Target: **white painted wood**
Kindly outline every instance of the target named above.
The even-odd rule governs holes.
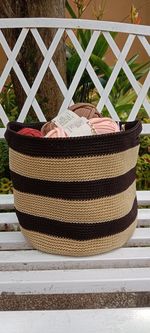
[[[130,239],[126,244],[126,246],[150,246],[150,228],[136,228],[136,229],[133,235]]]
[[[15,212],[6,212],[4,213],[0,213],[0,226],[6,224],[9,226],[12,224],[18,224],[18,220]]]
[[[104,309],[76,310],[42,311],[1,311],[0,313],[1,333],[28,333],[26,332],[35,333],[47,332],[58,333],[75,333],[79,332],[88,333],[96,333],[100,332],[105,333],[149,333],[150,323],[150,308],[131,308],[129,309]]]
[[[150,209],[146,208],[148,209],[139,209],[138,212],[138,226],[149,226],[150,228]]]
[[[150,292],[150,268],[145,267],[143,268],[122,268],[110,269],[108,275],[108,269],[99,269],[67,270],[59,270],[59,275],[57,270],[43,271],[18,271],[0,272],[0,293],[28,294],[56,294],[89,293],[112,292]]]
[[[6,212],[8,213],[4,212],[6,213],[0,213],[0,232],[3,231],[16,231],[20,230],[20,229],[17,217],[15,213],[13,212]]]
[[[8,194],[6,195],[0,194],[0,210],[13,209],[14,207],[14,198],[12,194]]]
[[[67,92],[68,91],[66,86],[53,60],[52,58],[51,61],[49,65],[49,67],[54,76],[59,87],[64,97],[66,97],[65,96]],[[44,57],[45,57],[46,53],[47,53],[47,49],[37,29],[31,29],[32,34],[34,37],[38,45],[40,50]]]
[[[150,45],[147,39],[143,36],[138,36],[139,39],[143,46],[145,50],[148,54],[150,57]]]
[[[100,101],[99,99],[98,106],[100,110],[102,110],[105,104],[105,101],[108,100],[110,92],[111,92],[114,82],[115,82],[120,70],[125,62],[126,57],[132,45],[135,38],[135,35],[132,35],[130,34],[127,39],[122,50],[119,55],[118,59],[115,65],[111,75],[107,83],[103,93],[101,96]]]
[[[132,85],[133,88],[137,94],[138,95],[141,89],[141,87],[138,82],[135,78],[135,77],[131,70],[126,61],[125,61],[122,67],[126,75],[129,80],[129,81]],[[114,54],[119,59],[120,51],[115,41],[112,37],[110,33],[108,32],[103,32],[103,34],[108,43],[112,50]],[[150,109],[150,103],[149,103],[147,98],[145,97],[143,101],[143,105],[148,113],[149,115]],[[143,36],[142,38],[144,38]]]
[[[14,60],[13,68],[17,76],[19,81],[23,88],[27,96],[30,91],[30,87],[23,73],[16,60]],[[2,32],[0,30],[0,37],[1,43],[8,59],[10,58],[12,52]],[[46,121],[46,119],[36,99],[34,99],[32,105],[39,120],[40,121]],[[8,119],[7,123],[9,121]]]
[[[144,25],[138,25],[134,24],[122,23],[108,21],[88,20],[79,19],[73,20],[75,19],[44,18],[16,18],[12,19],[1,19],[0,22],[0,28],[22,28],[26,27],[27,28],[47,28],[60,28],[87,29],[110,31],[127,33],[143,35],[148,36],[150,35],[150,26]]]
[[[2,110],[2,113],[1,112],[0,117],[4,125],[7,126],[8,120],[9,122],[8,117],[4,119],[3,118],[2,114],[3,112],[4,111],[2,107],[0,107],[0,110]],[[6,130],[6,128],[0,128],[0,138],[4,138],[4,134]]]
[[[83,56],[79,65],[72,81],[69,88],[65,98],[61,106],[59,111],[60,113],[66,109],[70,103],[72,99],[74,93],[78,85],[84,71],[89,60],[91,54],[93,50],[97,40],[100,34],[99,31],[94,31],[88,44]]]
[[[143,103],[143,101],[150,87],[150,72],[149,72],[143,84],[141,89],[135,102],[130,114],[128,118],[128,121],[131,121],[135,119],[136,115],[137,115],[140,108]],[[147,111],[150,118],[150,105],[148,110]]]
[[[96,88],[100,95],[101,96],[104,90],[102,85],[95,72],[89,61],[88,60],[86,67],[86,69],[94,84]],[[66,31],[71,41],[79,55],[81,59],[84,55],[84,52],[80,44],[72,30],[67,29]],[[120,120],[110,100],[108,98],[105,103],[108,110],[112,116],[116,121],[118,121]],[[97,108],[99,112],[101,111],[97,105]],[[61,112],[61,111],[62,110],[58,111]]]
[[[0,251],[3,250],[12,250],[21,249],[19,250],[26,249],[32,249],[32,247],[31,245],[27,243],[27,241],[24,237],[21,232],[17,231],[13,232],[0,232]]]
[[[104,254],[86,257],[74,257],[53,255],[47,254],[36,250],[32,250],[0,251],[0,271],[30,271],[49,270],[84,269],[98,269],[107,268],[109,274],[109,269],[114,268],[135,268],[150,267],[150,247],[141,247],[137,248],[121,248]]]
[[[2,106],[0,104],[0,118],[2,121],[4,126],[5,125],[6,126],[9,120],[5,112],[4,111]]]
[[[13,66],[15,60],[19,52],[26,37],[28,33],[28,29],[22,29],[22,30],[18,38],[11,54],[3,71],[1,75],[0,86],[0,93],[10,72]],[[1,43],[3,47],[3,41],[1,38]]]
[[[137,196],[138,204],[141,205],[145,205],[143,206],[150,205],[150,191],[137,191]]]
[[[38,89],[45,74],[50,62],[53,55],[55,51],[64,32],[64,29],[58,29],[48,50],[43,61],[43,62],[35,79],[31,89],[28,95],[20,114],[18,118],[18,122],[19,120],[20,122],[24,120],[32,103],[36,93],[37,93]]]
[[[142,134],[146,134],[144,135],[149,134],[150,134],[150,124],[142,124]]]
[[[19,249],[21,250],[26,249],[30,249],[33,247],[29,244],[27,244],[27,242],[21,232],[17,231],[13,232],[0,232],[0,250],[13,250]],[[125,247],[136,246],[150,246],[150,228],[137,228],[134,233],[130,240],[125,244]]]

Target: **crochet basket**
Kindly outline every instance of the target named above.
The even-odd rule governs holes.
[[[116,133],[69,138],[55,138],[51,139],[34,137],[17,134],[17,131],[24,127],[29,127],[40,129],[43,123],[32,124],[28,125],[17,122],[9,122],[5,134],[9,147],[9,161],[14,190],[14,202],[17,216],[23,233],[31,243],[34,248],[50,253],[77,256],[92,255],[105,252],[122,246],[131,236],[136,226],[137,208],[135,177],[135,169],[139,147],[139,135],[141,131],[141,122],[136,121],[125,123],[125,131]]]

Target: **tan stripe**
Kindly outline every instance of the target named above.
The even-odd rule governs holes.
[[[29,240],[34,248],[46,252],[54,254],[68,255],[75,256],[81,256],[92,255],[105,252],[110,251],[123,245],[124,245],[131,236],[136,227],[137,221],[135,220],[126,230],[120,233],[116,234],[112,236],[106,237],[99,239],[90,240],[86,241],[78,241],[69,239],[50,236],[36,232],[26,230],[22,227],[21,229],[23,233]]]
[[[43,158],[35,157],[24,155],[13,150],[14,149],[9,149],[10,169],[15,172],[23,176],[39,179],[53,181],[79,181],[94,180],[115,177],[126,173],[136,165],[137,156],[139,148],[138,146],[119,153],[101,156],[97,156],[89,157],[60,159],[54,158]]]
[[[53,198],[40,196],[32,194],[24,193],[14,190],[14,196],[15,206],[18,211],[32,215],[48,218],[60,221],[73,222],[84,222],[88,223],[99,222],[107,221],[120,218],[129,213],[132,207],[135,196],[136,189],[135,188],[135,181],[127,190],[116,195],[108,197],[96,199],[97,200],[88,200],[84,201],[70,200],[57,199]]]

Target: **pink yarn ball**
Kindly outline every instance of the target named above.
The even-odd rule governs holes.
[[[110,118],[105,117],[103,118],[93,118],[89,120],[89,124],[92,128],[95,133],[98,134],[103,134],[115,132],[120,132],[119,126],[118,125],[114,120]]]

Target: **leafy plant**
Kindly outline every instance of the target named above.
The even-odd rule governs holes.
[[[5,140],[3,139],[1,139],[0,142],[0,178],[4,176],[9,176],[9,167],[8,150],[8,146]]]
[[[121,69],[110,93],[109,97],[121,120],[125,121],[128,117],[137,97],[137,95],[133,88],[124,71]],[[89,60],[102,85],[104,88],[107,83],[113,70],[114,66],[109,66],[105,60],[109,45],[106,40],[104,36],[101,34],[98,39]],[[97,105],[100,96],[93,83],[87,71],[85,70],[79,83],[76,91],[73,98],[75,102],[90,102]],[[80,63],[80,58],[77,52],[72,43],[67,40],[66,42],[67,52],[67,81],[69,86],[72,81],[78,67]],[[137,81],[141,80],[148,72],[150,69],[150,61],[143,64],[140,64],[137,62],[139,55],[135,54],[132,58],[127,61],[128,65],[131,70]],[[76,35],[81,46],[83,50],[85,50],[90,40],[92,35],[92,30],[87,30],[79,29],[76,31]],[[70,15],[74,18],[80,17],[86,8],[83,1],[75,1],[78,11],[78,17],[71,6],[67,0],[66,2],[66,7]],[[105,106],[102,111],[104,117],[109,115]],[[147,119],[147,114],[142,106],[139,114],[144,113]],[[115,39],[118,33],[112,32],[111,36]],[[132,12],[132,17],[136,15],[135,8],[133,14]]]
[[[16,98],[13,87],[12,83],[10,81],[10,83],[5,85],[1,93],[0,94],[0,103],[2,106],[4,110],[10,121],[15,121],[17,119],[19,112],[17,104]],[[1,120],[0,121],[0,127],[2,127],[4,126]]]
[[[0,194],[8,194],[13,193],[12,181],[9,179],[5,177],[4,177],[0,179]]]

